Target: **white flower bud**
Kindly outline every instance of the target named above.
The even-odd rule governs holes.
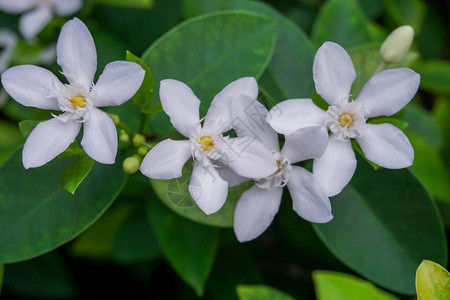
[[[389,64],[396,63],[403,59],[410,47],[414,36],[414,31],[412,27],[408,25],[404,25],[399,27],[392,32],[386,39],[383,43],[380,49],[380,53],[385,63]]]

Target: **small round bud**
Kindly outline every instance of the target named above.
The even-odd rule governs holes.
[[[126,158],[123,162],[123,169],[126,173],[131,175],[132,174],[136,173],[139,169],[140,165],[140,160],[134,156]]]
[[[138,154],[143,157],[144,156],[148,153],[149,149],[147,146],[140,146],[137,151],[138,151]]]
[[[130,139],[129,135],[127,134],[125,130],[121,130],[119,136],[119,140],[124,143],[128,143]]]
[[[135,147],[139,147],[143,145],[146,141],[146,140],[144,136],[139,134],[136,134],[133,139],[133,144]]]
[[[396,63],[403,59],[406,54],[410,48],[414,35],[414,31],[412,27],[408,25],[404,25],[399,27],[392,32],[386,39],[383,43],[380,49],[380,53],[385,63],[390,64]]]
[[[118,115],[114,114],[109,114],[109,115],[112,119],[113,121],[116,126],[118,125],[120,121],[120,117]]]

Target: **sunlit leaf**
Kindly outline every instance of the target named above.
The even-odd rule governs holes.
[[[272,287],[263,285],[237,285],[236,290],[239,300],[294,300],[294,298],[287,294]]]
[[[134,62],[140,65],[145,71],[145,75],[144,79],[140,88],[136,93],[130,100],[140,106],[143,113],[149,113],[152,106],[153,98],[155,90],[155,83],[153,75],[151,70],[148,65],[139,58],[130,52],[128,50],[126,60],[129,61]]]
[[[92,168],[94,164],[94,160],[86,155],[82,155],[70,163],[68,167],[65,169],[60,178],[60,186],[72,194],[74,194],[78,187],[88,175]]]
[[[440,265],[432,261],[424,260],[419,266],[417,270],[416,277],[416,286],[417,296],[418,300],[439,300],[450,299],[450,275],[448,271]]]

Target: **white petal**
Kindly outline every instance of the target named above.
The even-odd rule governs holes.
[[[249,137],[238,137],[236,138],[231,138],[225,141],[222,149],[224,153],[220,160],[226,165],[239,175],[244,177],[258,179],[269,176],[276,172],[278,168],[275,160],[272,154],[272,152],[262,145],[257,139]]]
[[[278,135],[269,124],[266,120],[268,110],[258,101],[246,95],[238,95],[231,105],[232,123],[232,127],[235,129],[237,136],[241,137],[246,136],[258,139],[265,147],[275,152],[279,152],[279,148]]]
[[[182,176],[182,169],[187,160],[191,157],[190,146],[190,142],[187,140],[175,140],[167,139],[162,141],[150,150],[144,158],[140,167],[141,172],[148,177],[155,179],[170,179]]]
[[[355,171],[357,162],[351,144],[350,140],[344,142],[337,139],[335,134],[332,134],[329,139],[327,148],[324,154],[319,158],[314,160],[313,165],[313,173],[319,181],[322,186],[325,190],[328,196],[333,196],[339,193],[350,181]]]
[[[391,124],[386,123],[384,124],[367,124],[367,126],[363,136],[356,139],[364,153],[366,158],[380,166],[385,168],[394,169],[406,168],[412,165],[414,158],[414,150],[405,134],[399,129]]]
[[[26,13],[20,17],[19,22],[19,30],[22,35],[27,39],[31,39],[37,36],[37,34],[41,32],[44,27],[48,24],[51,19],[53,15],[51,8],[47,5],[41,5]]]
[[[40,123],[36,126],[28,137],[23,149],[23,164],[26,169],[41,166],[45,164],[67,149],[69,146],[75,139],[80,129],[81,124],[77,122],[71,121],[64,123],[55,117],[51,119]]]
[[[383,71],[373,76],[365,85],[361,91],[356,101],[364,104],[364,108],[369,112],[367,117],[390,116],[397,112],[410,102],[416,93],[420,83],[420,75],[408,68],[398,68]]]
[[[90,111],[90,115],[88,120],[84,122],[84,132],[81,144],[86,153],[92,158],[100,163],[109,164],[114,164],[118,145],[116,128],[112,119],[104,112],[96,108],[92,108]]]
[[[130,99],[138,90],[141,85],[144,78],[145,72],[139,65],[133,62],[120,61],[117,61],[107,64],[103,72],[100,76],[93,90],[93,92],[97,94],[94,104],[96,107],[120,105]]]
[[[61,67],[64,74],[70,83],[77,83],[83,85],[88,91],[92,85],[97,66],[97,56],[94,41],[88,29],[84,23],[77,18],[74,18],[66,23],[62,28],[57,43],[57,62]]]
[[[42,109],[59,110],[57,99],[55,93],[55,87],[62,87],[62,84],[53,73],[43,68],[31,65],[22,65],[20,66],[13,67],[3,72],[1,78],[3,87],[10,96],[15,100],[25,106],[37,107]]]
[[[203,212],[208,215],[217,212],[222,207],[226,200],[228,191],[228,183],[220,177],[216,170],[212,165],[208,167],[202,166],[199,162],[195,162],[189,186],[189,192],[196,203]]]
[[[236,206],[234,216],[234,231],[238,240],[241,242],[249,241],[254,239],[264,232],[272,222],[274,217],[278,211],[282,196],[283,189],[278,187],[269,190],[261,189],[254,185],[254,186],[242,194]]]
[[[351,59],[347,52],[338,44],[331,42],[325,42],[318,50],[315,56],[313,67],[313,77],[317,93],[329,104],[332,105],[337,102],[349,96],[352,84],[356,77],[356,73]]]
[[[229,187],[233,187],[242,184],[242,183],[250,180],[250,179],[239,175],[235,172],[229,168],[224,167],[226,168],[216,168],[221,178],[227,181]]]
[[[82,0],[53,0],[52,3],[55,11],[57,15],[62,16],[67,16],[73,14],[79,10],[80,10],[83,4]]]
[[[13,14],[17,13],[21,13],[26,11],[30,9],[34,6],[35,6],[37,1],[35,0],[0,0],[0,10],[1,10],[8,13],[13,13]]]
[[[285,136],[285,143],[281,152],[281,153],[288,158],[291,164],[309,159],[316,158],[320,157],[325,151],[327,147],[328,139],[328,133],[326,128],[322,126],[312,126],[308,127],[302,128],[290,134]]]
[[[267,116],[267,121],[276,132],[283,134],[289,134],[301,128],[311,126],[324,126],[327,113],[314,104],[311,99],[291,99],[282,102],[273,107],[269,112]]]
[[[241,95],[246,95],[252,99],[256,99],[258,94],[258,86],[256,80],[252,77],[244,77],[230,83],[220,92],[213,99],[204,120],[204,127],[209,128],[214,127],[216,132],[223,132],[230,129],[232,120],[230,108],[233,101]]]
[[[185,137],[189,137],[194,130],[200,126],[199,113],[200,101],[189,87],[185,84],[183,82],[171,79],[166,79],[161,81],[160,88],[160,97],[162,106],[166,114],[169,115],[171,122],[177,131],[184,135]]]
[[[333,218],[331,211],[331,204],[325,191],[320,184],[318,179],[311,173],[301,167],[293,166],[291,176],[287,184],[293,203],[293,210],[301,217],[311,222],[320,223],[325,223],[329,221]]]

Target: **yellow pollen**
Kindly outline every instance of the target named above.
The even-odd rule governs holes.
[[[74,97],[70,97],[69,100],[75,108],[84,108],[86,105],[86,101],[84,97],[80,96],[76,96]]]
[[[210,138],[205,136],[200,138],[199,143],[201,145],[201,149],[206,151],[207,150],[211,149],[214,145],[214,141]]]
[[[278,169],[277,170],[274,174],[276,174],[280,172],[281,170],[281,164],[280,160],[277,160],[277,165]]]
[[[339,124],[343,127],[350,127],[353,121],[353,120],[352,116],[348,113],[344,113],[340,115],[338,121],[339,119]]]

